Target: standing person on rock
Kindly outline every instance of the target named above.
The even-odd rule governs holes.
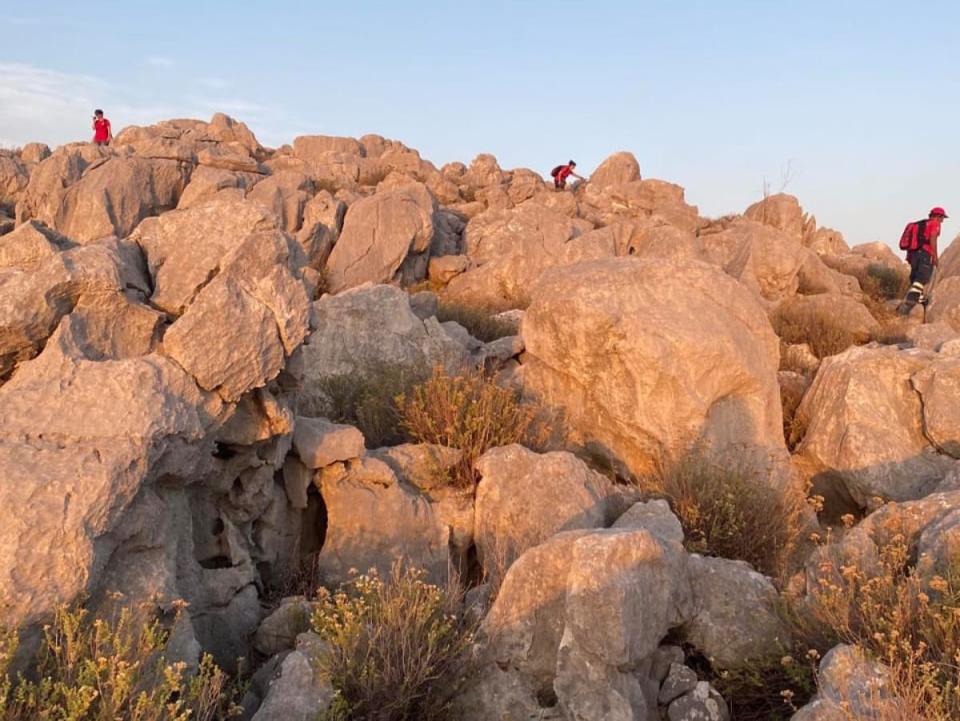
[[[92,127],[94,131],[93,144],[100,146],[108,146],[113,139],[110,121],[104,117],[103,109],[96,109],[94,114]]]
[[[577,175],[574,171],[576,165],[575,161],[571,160],[565,165],[558,165],[551,171],[551,175],[554,179],[555,185],[555,190],[563,190],[566,186],[566,180],[570,175],[581,180],[586,180],[581,176]]]
[[[898,315],[907,316],[918,302],[925,306],[928,300],[924,294],[924,289],[931,280],[938,261],[937,243],[941,230],[942,221],[948,217],[943,208],[938,206],[931,209],[927,219],[913,222],[907,225],[900,240],[900,249],[907,251],[906,259],[910,266],[910,286],[904,300],[897,308]]]

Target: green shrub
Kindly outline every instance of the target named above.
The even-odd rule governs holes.
[[[335,697],[328,712],[320,716],[325,721],[444,721],[451,718],[450,704],[469,668],[473,630],[463,619],[461,612],[461,593],[457,587],[441,588],[425,583],[422,572],[396,564],[386,581],[373,574],[360,576],[343,585],[337,593],[321,592],[320,605],[312,620],[314,630],[328,643],[319,659],[319,671],[329,678],[335,691]]]
[[[196,674],[190,674],[185,664],[169,662],[163,657],[167,636],[157,621],[138,622],[129,608],[123,608],[113,620],[91,618],[86,610],[61,607],[56,612],[52,623],[44,628],[43,637],[35,667],[27,677],[11,678],[9,671],[17,646],[17,633],[0,631],[0,719],[7,721],[46,719],[61,721],[209,721],[237,716],[241,710],[233,702],[236,693],[226,675],[205,655]]]
[[[515,335],[518,331],[516,323],[497,317],[495,313],[485,308],[460,303],[440,302],[438,306],[437,317],[439,322],[455,321],[465,328],[472,336],[483,342],[490,342],[506,336]]]
[[[801,490],[779,490],[771,488],[760,481],[753,470],[734,460],[727,462],[708,459],[700,453],[695,452],[686,459],[668,469],[657,482],[657,490],[665,495],[683,527],[688,550],[702,554],[746,561],[762,572],[781,579],[786,577],[801,538],[807,501]]]
[[[451,483],[462,486],[469,486],[477,481],[474,464],[483,453],[494,447],[524,442],[533,446],[539,445],[536,409],[522,403],[518,392],[498,386],[490,375],[481,371],[468,371],[456,376],[448,376],[443,369],[438,367],[427,381],[412,388],[409,393],[398,396],[397,401],[401,416],[401,428],[416,442],[436,444],[457,448],[463,451],[462,459],[452,472]]]
[[[368,449],[401,443],[408,440],[401,426],[401,419],[396,399],[424,380],[425,376],[423,372],[402,365],[380,364],[350,375],[326,377],[319,384],[319,388],[328,400],[326,407],[312,410],[338,423],[346,423],[359,428],[364,435]]]

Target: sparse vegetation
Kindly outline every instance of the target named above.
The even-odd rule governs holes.
[[[872,658],[885,664],[891,671],[891,694],[904,702],[887,711],[883,721],[898,719],[906,721],[943,721],[960,718],[960,556],[952,556],[938,574],[923,576],[913,565],[914,553],[900,528],[893,526],[884,529],[886,536],[879,544],[879,564],[873,573],[854,563],[840,565],[824,552],[820,558],[821,581],[813,591],[816,602],[812,608],[813,620],[834,633],[837,639],[860,647]]]
[[[211,721],[238,716],[241,709],[233,702],[235,690],[227,676],[206,655],[194,674],[183,662],[168,662],[164,656],[167,635],[157,621],[140,622],[129,608],[125,608],[112,620],[93,618],[83,608],[60,607],[50,625],[44,628],[42,641],[35,665],[28,675],[12,677],[10,670],[18,645],[17,633],[0,631],[0,720],[5,721],[34,721],[41,719],[64,721]]]
[[[447,302],[440,302],[438,307],[437,318],[439,322],[454,321],[460,324],[474,337],[483,342],[490,342],[506,336],[515,335],[518,330],[516,323],[497,317],[495,312],[484,308],[463,303]]]
[[[666,471],[658,481],[658,490],[666,496],[683,527],[688,550],[703,554],[747,561],[766,574],[781,579],[787,577],[793,557],[801,538],[807,501],[805,494],[798,489],[777,490],[764,485],[753,470],[737,460],[713,460],[695,452]]]
[[[416,442],[438,444],[461,449],[463,453],[462,459],[452,472],[451,482],[457,485],[467,486],[477,481],[474,463],[489,448],[523,442],[532,448],[541,444],[536,421],[536,409],[522,403],[518,392],[498,386],[489,374],[477,370],[465,372],[456,376],[449,376],[439,367],[427,381],[412,388],[409,393],[398,396],[396,401],[400,411],[402,429]]]
[[[335,691],[335,698],[328,712],[320,716],[323,721],[444,721],[451,718],[450,704],[470,666],[469,654],[474,632],[461,614],[461,593],[457,586],[442,588],[426,583],[421,572],[397,564],[386,581],[375,574],[358,576],[335,593],[321,592],[321,606],[313,617],[313,628],[328,644],[320,659],[320,671],[329,678]]]
[[[852,333],[843,328],[836,325],[827,318],[814,314],[808,314],[798,318],[789,319],[775,315],[771,320],[775,331],[782,341],[789,344],[808,344],[815,356],[820,359],[840,353],[855,344],[856,340]]]
[[[421,371],[409,367],[393,364],[381,364],[354,374],[328,377],[320,383],[320,389],[328,399],[327,408],[315,409],[335,422],[353,425],[360,429],[366,440],[367,447],[372,448],[404,442],[407,438],[401,426],[401,418],[396,400],[425,378]]]
[[[868,296],[881,301],[901,298],[905,295],[909,282],[909,275],[904,270],[900,270],[878,263],[872,263],[867,268],[866,276],[861,282],[861,288]]]

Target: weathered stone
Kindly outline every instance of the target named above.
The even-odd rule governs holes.
[[[318,658],[323,651],[323,643],[315,633],[307,632],[297,637],[297,648],[285,657],[280,668],[280,675],[270,683],[267,695],[252,721],[313,721],[328,708],[334,697],[334,691],[329,681],[319,673]]]
[[[772,313],[774,327],[789,326],[804,328],[832,328],[850,338],[853,343],[865,343],[880,330],[880,325],[866,307],[849,296],[837,293],[825,293],[816,295],[801,295],[790,298],[779,304]]]
[[[669,721],[729,721],[729,713],[723,698],[706,682],[702,681],[697,683],[693,690],[672,702],[668,708],[667,714]]]
[[[300,416],[296,421],[293,442],[300,459],[310,469],[322,468],[335,462],[356,459],[362,456],[365,448],[363,434],[352,426],[334,423],[322,418],[311,418]]]
[[[39,222],[30,220],[11,232],[0,237],[0,269],[9,268],[26,271],[37,271],[46,260],[53,257],[60,252],[74,246],[70,240]]]
[[[666,705],[681,696],[693,690],[697,685],[698,679],[696,673],[681,663],[672,663],[669,669],[668,674],[661,685],[657,700],[660,705]]]
[[[293,596],[282,599],[279,606],[261,622],[253,639],[253,646],[258,652],[267,656],[272,656],[283,651],[294,649],[299,635],[309,630],[310,620],[314,610],[314,605],[302,596]]]

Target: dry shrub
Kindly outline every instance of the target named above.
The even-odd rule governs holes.
[[[782,408],[784,438],[788,448],[792,452],[799,443],[806,431],[806,425],[797,413],[800,404],[805,394],[805,388],[801,388],[795,383],[780,383],[780,393]]]
[[[903,533],[893,528],[888,530],[888,537],[879,544],[879,566],[870,573],[856,565],[837,565],[826,552],[820,556],[821,581],[813,591],[815,602],[811,608],[812,618],[842,641],[857,646],[891,670],[891,693],[904,703],[895,710],[886,712],[891,718],[942,721],[960,719],[960,557],[953,555],[939,575],[924,578],[912,565],[912,552]]]
[[[163,655],[167,637],[157,621],[139,622],[129,608],[124,608],[111,620],[91,618],[86,610],[61,607],[56,612],[52,623],[44,628],[43,639],[35,665],[27,677],[10,678],[9,669],[17,649],[17,633],[0,631],[0,718],[4,721],[32,721],[40,719],[71,721],[210,721],[238,716],[242,711],[233,701],[237,692],[226,675],[205,655],[196,673],[191,674],[185,664],[168,662]]]
[[[436,318],[441,322],[455,321],[465,328],[472,336],[483,342],[490,342],[503,337],[514,335],[518,332],[517,324],[508,320],[496,317],[495,313],[489,309],[483,307],[460,303],[448,302],[439,302]]]
[[[692,552],[746,561],[765,574],[781,579],[786,578],[800,541],[807,503],[806,494],[794,489],[776,490],[764,484],[753,469],[733,459],[727,461],[710,459],[704,454],[694,453],[665,472],[660,480],[660,491],[666,496],[683,527],[686,547]]]
[[[473,629],[463,618],[461,612],[462,595],[458,587],[439,588],[423,581],[423,572],[405,567],[397,563],[386,581],[373,573],[357,577],[345,584],[336,593],[320,592],[320,606],[313,618],[313,628],[327,643],[319,659],[319,671],[328,677],[336,693],[329,710],[319,717],[325,721],[347,721],[373,719],[380,721],[441,721],[451,718],[450,704],[469,668]]]
[[[771,319],[775,331],[782,341],[789,344],[808,344],[815,356],[820,359],[837,354],[854,345],[856,340],[853,334],[847,330],[834,324],[830,319],[819,315],[811,313],[798,318],[787,319],[776,315]]]
[[[404,442],[407,438],[401,429],[401,420],[396,398],[424,380],[425,375],[422,371],[401,365],[381,363],[353,374],[327,377],[318,386],[328,400],[324,408],[314,410],[338,423],[346,423],[359,428],[364,435],[368,449]]]
[[[882,264],[874,263],[867,267],[866,277],[861,280],[861,289],[869,296],[879,301],[889,300],[902,298],[906,293],[909,282],[909,276],[905,268],[901,270],[894,269]]]
[[[409,393],[399,395],[396,400],[401,413],[401,428],[416,442],[437,444],[460,449],[463,453],[461,460],[451,472],[451,483],[460,486],[470,486],[478,480],[474,466],[477,459],[490,448],[518,443],[536,446],[540,444],[540,430],[538,426],[536,409],[523,403],[518,392],[498,386],[489,374],[478,370],[468,371],[452,377],[438,366],[427,381],[412,388]]]

